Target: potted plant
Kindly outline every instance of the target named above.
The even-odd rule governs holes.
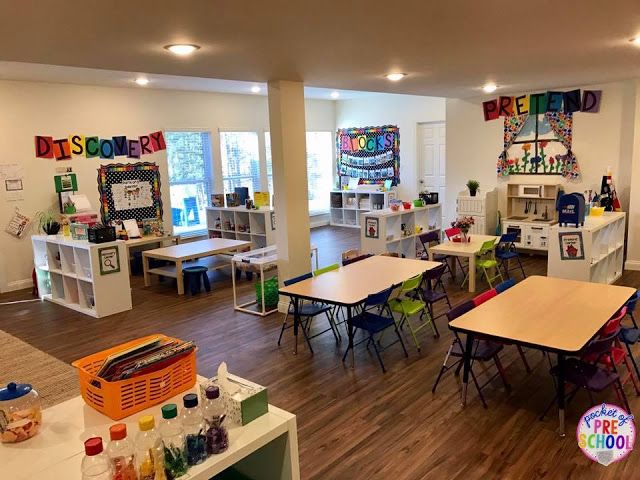
[[[469,180],[466,185],[469,190],[471,196],[476,196],[477,191],[479,188],[479,182],[476,180]]]
[[[470,238],[468,236],[469,231],[471,227],[475,222],[473,217],[469,216],[459,218],[455,221],[451,223],[451,227],[460,229],[461,233],[461,242],[468,242]]]
[[[38,226],[41,231],[48,235],[55,235],[59,233],[61,226],[57,219],[57,215],[50,210],[46,212],[39,212],[35,215],[38,220]]]

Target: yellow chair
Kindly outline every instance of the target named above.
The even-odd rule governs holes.
[[[426,303],[422,298],[420,287],[422,280],[422,274],[405,281],[401,286],[397,296],[389,302],[390,307],[392,311],[400,314],[401,316],[398,322],[398,326],[400,329],[406,324],[408,327],[417,348],[420,352],[420,344],[417,338],[416,334],[425,327],[430,326],[433,331],[435,337],[440,337],[437,328],[428,311]],[[419,314],[417,325],[412,323],[410,319]]]

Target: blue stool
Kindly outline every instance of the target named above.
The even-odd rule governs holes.
[[[189,288],[192,295],[200,294],[202,283],[207,292],[211,291],[210,283],[207,274],[208,270],[207,267],[201,266],[191,266],[183,269],[185,288]]]

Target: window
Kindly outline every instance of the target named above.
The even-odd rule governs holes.
[[[330,203],[329,193],[333,187],[333,151],[334,145],[332,132],[306,132],[307,165],[308,191],[309,207],[310,215],[328,212]],[[273,194],[272,166],[272,161],[270,139],[270,132],[265,132],[265,141],[267,174],[270,194]]]
[[[252,197],[255,191],[261,191],[259,149],[258,136],[258,132],[220,132],[222,171],[224,189],[225,193],[234,192],[235,187],[247,187],[249,190],[249,196]]]
[[[171,211],[174,234],[198,234],[206,231],[206,208],[211,188],[211,159],[210,136],[209,132],[198,132],[181,131],[177,132],[165,132],[166,147],[168,163]]]

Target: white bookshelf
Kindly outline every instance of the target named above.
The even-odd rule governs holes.
[[[395,212],[388,209],[366,212],[360,216],[361,236],[361,250],[364,252],[378,254],[386,252],[393,252],[405,255],[408,258],[416,258],[418,249],[422,247],[416,243],[420,234],[432,230],[437,230],[441,229],[442,216],[440,203],[421,207],[413,207],[408,210],[401,209]],[[367,219],[378,220],[378,238],[370,238],[370,233],[367,229]],[[421,231],[416,233],[415,227],[420,227]],[[405,231],[410,233],[403,233],[402,227],[404,223]]]
[[[270,207],[256,210],[249,210],[244,207],[207,207],[207,227],[210,238],[221,238],[243,240],[252,242],[252,249],[261,248],[275,244],[275,216],[274,209]]]
[[[60,236],[34,235],[32,239],[35,267],[40,298],[52,302],[93,317],[102,317],[132,309],[130,282],[129,284],[129,265],[124,242],[120,241],[94,244],[84,240],[74,240]],[[102,248],[113,246],[118,248],[120,271],[101,275],[98,250]]]
[[[547,275],[554,277],[609,284],[613,283],[621,277],[623,269],[623,263],[625,239],[625,220],[626,214],[622,212],[606,212],[601,216],[587,216],[583,227],[562,227],[557,224],[550,227]],[[560,251],[559,232],[582,232],[584,259],[576,260],[561,260]]]
[[[336,190],[330,192],[330,225],[360,228],[360,217],[364,212],[384,210],[389,207],[389,201],[396,198],[396,191],[390,191],[382,192],[378,191],[356,190]]]

